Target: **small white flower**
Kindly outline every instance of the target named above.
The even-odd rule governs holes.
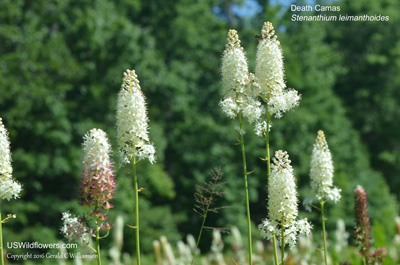
[[[281,118],[283,114],[284,113],[290,110],[299,105],[300,97],[297,91],[293,89],[289,90],[286,90],[272,96],[271,97],[268,103],[268,109],[271,115],[274,115],[275,118]]]
[[[79,220],[77,217],[71,217],[71,214],[68,212],[64,212],[62,218],[63,222],[63,226],[60,228],[61,232],[65,237],[68,241],[78,241],[82,243],[88,244],[91,234],[87,229]]]
[[[148,131],[149,130],[146,104],[144,95],[140,87],[135,70],[127,70],[124,74],[122,86],[120,91],[118,94],[117,107],[117,111],[116,115],[117,119],[117,134],[119,147],[119,151],[124,163],[129,163],[135,157],[139,159],[149,159],[150,163],[155,163],[155,149],[153,145],[149,140]]]
[[[0,199],[7,199],[8,201],[13,198],[15,199],[19,198],[19,195],[22,189],[22,185],[10,178],[2,178],[1,182],[0,183]]]
[[[340,198],[341,196],[340,194],[341,190],[333,186],[333,175],[334,169],[331,154],[327,143],[323,131],[319,130],[314,146],[311,157],[311,167],[310,171],[311,185],[313,191],[318,199],[319,200],[331,200],[336,203]]]

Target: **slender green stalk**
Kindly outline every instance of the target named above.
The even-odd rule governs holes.
[[[284,228],[282,225],[281,232],[281,263],[279,264],[284,265],[284,251],[285,243],[284,232]]]
[[[324,251],[324,257],[325,265],[328,265],[327,258],[327,252],[326,235],[325,225],[324,208],[324,203],[325,202],[321,201],[321,217],[322,221],[323,235]]]
[[[135,236],[136,244],[136,249],[137,261],[137,265],[140,265],[140,247],[139,228],[139,193],[137,180],[136,169],[136,158],[133,158],[133,176],[134,180],[135,200],[135,220],[136,238]]]
[[[99,233],[100,227],[98,225],[98,221],[96,221],[96,247],[97,261],[98,265],[101,265],[101,261],[100,248],[100,244],[99,240],[100,242]]]
[[[0,250],[1,260],[0,258],[1,262],[1,265],[4,265],[3,250],[3,245],[2,230],[2,223],[1,208],[1,200],[0,203]]]
[[[193,265],[198,247],[201,237],[205,222],[206,219],[209,206],[207,206],[207,208],[203,218],[202,224],[198,237],[196,245],[196,249],[195,247],[194,251],[192,260],[191,265]]]
[[[273,240],[274,256],[274,263],[275,265],[279,265],[278,261],[278,257],[276,243],[276,237],[274,234]]]
[[[245,187],[246,207],[247,214],[248,234],[248,244],[249,264],[251,265],[252,263],[252,248],[251,227],[250,211],[249,202],[249,196],[248,191],[247,174],[248,176],[246,164],[245,148],[243,134],[239,133],[240,135],[240,141],[242,154],[243,162],[244,182]],[[239,120],[239,126],[241,130],[243,126],[243,124],[241,116],[241,111],[238,116]]]

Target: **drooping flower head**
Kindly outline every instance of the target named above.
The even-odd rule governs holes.
[[[99,129],[91,129],[84,137],[83,149],[84,153],[83,160],[83,176],[81,181],[80,192],[81,192],[82,204],[88,206],[98,206],[107,209],[114,207],[107,201],[113,198],[113,194],[116,186],[114,172],[110,158],[110,153],[111,147],[106,133]]]
[[[258,85],[256,91],[267,103],[269,113],[277,118],[281,118],[284,113],[299,105],[300,96],[296,90],[292,89],[286,89],[286,84],[284,78],[284,67],[282,49],[275,33],[273,25],[269,22],[265,22],[261,31],[261,39],[258,44],[256,58],[256,68],[255,72],[256,80]]]
[[[139,84],[139,81],[134,70],[127,70],[124,74],[124,76],[120,92],[118,94],[116,119],[117,117],[117,135],[119,148],[119,152],[122,158],[124,163],[129,163],[135,158],[138,160],[147,159],[153,164],[155,161],[155,150],[154,145],[150,143],[148,134],[149,128],[148,124],[149,120],[147,116],[147,109],[144,95]]]
[[[18,198],[21,190],[21,186],[19,183],[12,179],[12,167],[11,163],[12,159],[11,158],[10,143],[7,130],[3,124],[0,117],[0,199],[5,199],[9,200],[12,198]]]
[[[296,243],[298,233],[299,234],[309,234],[310,232],[311,226],[306,219],[301,220],[297,220],[298,210],[298,201],[294,174],[288,154],[279,150],[276,152],[271,165],[271,171],[268,188],[268,214],[269,218],[263,221],[259,226],[262,237],[269,239],[271,239],[274,235],[279,237],[283,228],[284,230],[285,243],[289,244],[292,248]]]
[[[263,111],[261,104],[258,100],[254,99],[254,89],[257,84],[255,82],[255,78],[253,74],[249,74],[247,60],[243,48],[241,47],[239,37],[236,30],[229,30],[228,35],[226,48],[223,53],[221,70],[222,74],[222,86],[224,95],[224,99],[220,103],[221,108],[226,115],[231,118],[235,118],[241,111],[244,117],[248,118],[250,123],[252,123],[259,119]]]
[[[93,236],[93,232],[87,229],[83,222],[76,217],[71,217],[71,214],[68,212],[64,212],[62,217],[63,225],[60,230],[61,230],[61,232],[67,240],[72,242],[74,241],[78,241],[82,243],[88,244],[89,242],[90,237]]]
[[[333,177],[334,169],[331,155],[324,133],[320,130],[318,133],[313,149],[311,157],[311,167],[310,171],[311,185],[313,191],[318,199],[319,200],[331,200],[335,202],[335,203],[339,200],[341,196],[340,194],[341,190],[333,186]]]

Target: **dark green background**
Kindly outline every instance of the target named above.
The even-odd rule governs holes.
[[[349,230],[353,227],[353,191],[358,184],[363,185],[368,193],[370,215],[375,226],[380,227],[382,242],[390,242],[395,232],[394,218],[398,213],[400,178],[400,136],[399,131],[400,71],[400,9],[398,0],[373,1],[349,0],[336,2],[341,8],[340,14],[350,15],[379,14],[391,16],[389,22],[290,22],[292,12],[287,8],[260,0],[261,12],[252,17],[235,15],[232,8],[243,1],[181,0],[148,1],[74,0],[43,1],[1,0],[0,5],[0,114],[10,134],[13,157],[14,177],[24,185],[21,199],[3,202],[2,213],[15,213],[19,216],[4,226],[4,241],[24,241],[55,242],[63,238],[59,233],[61,213],[67,209],[77,214],[85,212],[77,203],[80,173],[81,144],[83,135],[93,127],[106,130],[115,148],[115,103],[122,79],[122,73],[127,69],[135,69],[148,102],[152,140],[157,148],[158,161],[154,166],[142,161],[139,165],[139,185],[145,188],[140,200],[142,248],[145,253],[151,252],[153,240],[165,234],[172,243],[190,233],[197,235],[201,219],[192,211],[194,186],[205,182],[210,170],[219,166],[224,170],[226,196],[222,204],[232,206],[207,219],[208,226],[237,227],[246,234],[244,198],[240,150],[235,144],[234,121],[224,116],[217,104],[222,96],[220,89],[220,61],[228,29],[237,28],[248,57],[250,68],[253,72],[257,41],[253,36],[258,34],[264,21],[270,21],[274,24],[284,52],[288,86],[296,89],[303,95],[298,109],[273,122],[271,134],[271,150],[288,150],[298,179],[301,200],[310,194],[308,172],[312,146],[318,130],[324,130],[333,155],[335,170],[335,184],[342,188],[343,199],[336,205],[328,205],[328,230],[334,230],[337,218],[344,218]],[[266,215],[266,169],[260,159],[264,154],[263,140],[253,135],[249,126],[245,136],[249,170],[256,170],[249,178],[252,219],[256,226]],[[121,214],[129,224],[133,222],[133,205],[132,177],[118,167],[118,157],[114,150],[118,187],[110,220]],[[132,252],[134,242],[133,230],[125,229],[124,251]],[[320,226],[317,215],[301,212],[301,216],[310,218],[315,225],[316,234]],[[206,238],[201,246],[206,252],[209,248]],[[258,237],[254,226],[254,236]]]

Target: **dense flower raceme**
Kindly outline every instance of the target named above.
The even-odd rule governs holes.
[[[281,118],[284,113],[299,105],[300,96],[296,90],[292,89],[286,89],[286,84],[284,80],[284,68],[282,50],[279,41],[277,40],[277,36],[274,36],[275,32],[271,22],[265,22],[261,32],[261,39],[258,44],[256,58],[256,66],[255,75],[258,86],[256,86],[256,93],[262,97],[267,102],[269,113],[277,118]]]
[[[0,117],[0,199],[5,199],[9,200],[13,198],[18,198],[21,191],[21,186],[19,183],[12,179],[12,173],[10,143],[7,130],[3,124]]]
[[[310,235],[311,226],[307,219],[297,220],[298,210],[298,203],[295,179],[287,152],[277,151],[271,165],[271,172],[268,189],[268,200],[269,218],[264,220],[259,226],[259,229],[262,237],[268,239],[272,239],[274,235],[281,239],[282,229],[284,234],[284,243],[289,245],[292,249],[296,243],[298,234]]]
[[[327,200],[331,200],[336,203],[341,197],[340,193],[341,189],[333,186],[333,175],[334,169],[331,155],[324,133],[320,130],[318,133],[313,149],[311,157],[311,166],[310,173],[311,185],[312,189],[319,201]]]
[[[124,76],[120,92],[118,94],[116,118],[117,116],[117,134],[119,147],[119,151],[124,163],[128,163],[135,158],[139,160],[144,159],[148,159],[151,163],[155,163],[155,149],[153,144],[149,140],[148,132],[149,128],[148,124],[149,120],[147,116],[147,109],[144,95],[140,87],[138,78],[134,70],[127,70],[124,74]]]
[[[107,210],[113,207],[108,201],[113,198],[113,194],[116,186],[114,172],[110,158],[110,154],[111,146],[105,132],[99,129],[91,129],[84,137],[83,149],[84,153],[83,162],[83,176],[81,181],[80,192],[81,192],[82,204],[89,207],[94,206],[95,208],[102,207]],[[100,212],[96,212],[95,214],[102,216]]]
[[[254,98],[254,89],[257,85],[255,82],[255,78],[253,74],[249,74],[247,60],[243,48],[241,47],[239,38],[236,30],[229,30],[228,34],[227,43],[222,60],[222,65],[221,69],[222,73],[222,86],[224,94],[224,98],[220,103],[221,108],[226,115],[231,118],[235,118],[240,112],[243,113],[243,116],[248,118],[250,123],[257,121],[263,112],[263,109],[260,102]]]

